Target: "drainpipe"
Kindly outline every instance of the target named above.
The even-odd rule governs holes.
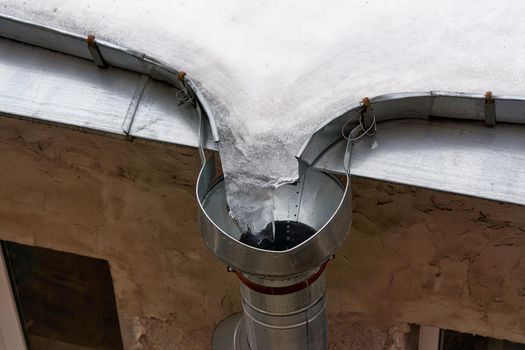
[[[296,350],[313,349],[318,350],[327,349],[328,340],[327,333],[327,321],[325,309],[326,303],[326,284],[323,265],[307,279],[308,283],[300,276],[301,281],[288,280],[284,281],[257,281],[275,292],[277,294],[270,294],[263,289],[256,290],[253,285],[241,284],[241,291],[246,337],[249,346],[247,349],[255,350],[270,349],[287,349]]]
[[[279,187],[274,194],[275,209],[274,214],[276,222],[284,222],[312,228],[312,234],[292,247],[282,250],[261,249],[241,242],[241,232],[228,213],[223,179],[215,173],[215,166],[213,157],[205,162],[197,183],[197,194],[200,210],[200,229],[205,243],[214,255],[225,263],[240,279],[243,312],[226,318],[217,327],[213,336],[213,350],[269,350],[276,349],[299,350],[324,350],[328,348],[326,308],[326,282],[324,272],[327,264],[346,237],[351,224],[351,208],[350,181],[348,175],[344,184],[331,175],[312,169],[302,169],[300,179],[295,183]]]

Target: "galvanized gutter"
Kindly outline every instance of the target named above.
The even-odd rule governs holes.
[[[188,87],[200,102],[201,109],[210,112],[196,85],[186,77],[180,82],[180,72],[144,54],[91,37],[87,37],[0,14],[0,36],[20,43],[0,39],[0,114],[131,139],[137,138],[197,147],[199,123],[195,109],[188,105],[179,106],[176,94]],[[392,94],[369,98],[379,126],[375,138],[364,138],[355,143],[350,172],[354,175],[525,205],[525,127],[525,98],[518,96],[488,96],[482,91],[478,94],[434,92]],[[342,125],[363,106],[357,103],[346,108],[315,132],[296,156],[304,163],[330,172],[343,173],[344,140],[341,136]],[[204,147],[217,150],[218,133],[212,116],[206,124]]]
[[[179,79],[180,72],[144,54],[98,39],[91,35],[86,37],[77,34],[27,21],[7,15],[0,14],[0,36],[9,39],[55,51],[63,53],[80,58],[93,61],[97,66],[102,67],[110,66],[124,69],[149,76],[153,79],[167,83],[178,89],[184,89],[184,80]],[[214,119],[209,120],[211,134],[215,142],[220,141]],[[202,96],[197,86],[188,77],[188,81],[197,96]],[[204,110],[210,110],[205,106]]]

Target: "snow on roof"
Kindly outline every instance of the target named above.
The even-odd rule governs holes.
[[[525,80],[524,1],[514,0],[502,2],[485,1],[419,1],[415,0],[293,1],[280,2],[231,0],[227,1],[169,1],[83,0],[75,1],[53,0],[0,0],[0,12],[47,25],[83,34],[93,33],[99,38],[143,52],[187,73],[202,89],[214,112],[221,138],[220,151],[230,195],[243,199],[244,206],[231,206],[238,216],[249,215],[246,204],[256,196],[261,200],[271,200],[267,193],[260,190],[297,177],[297,163],[294,156],[302,143],[320,124],[344,112],[347,107],[364,97],[387,93],[436,90],[466,92],[483,92],[489,90],[501,95],[524,95]]]

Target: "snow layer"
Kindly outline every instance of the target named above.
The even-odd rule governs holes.
[[[189,74],[204,91],[214,110],[221,138],[220,148],[231,210],[245,229],[248,225],[255,232],[271,220],[271,210],[261,213],[257,204],[261,201],[271,202],[271,189],[278,184],[297,178],[297,163],[293,156],[303,142],[321,123],[342,113],[348,106],[364,97],[393,92],[441,90],[464,92],[483,92],[489,89],[500,95],[525,95],[525,2],[520,0],[498,1],[449,0],[435,1],[410,0],[266,1],[221,0],[215,1],[192,0],[188,1],[158,0],[144,1],[110,0],[0,0],[0,12],[82,34],[93,33],[99,38],[143,52]],[[259,223],[252,223],[251,217],[264,217]]]

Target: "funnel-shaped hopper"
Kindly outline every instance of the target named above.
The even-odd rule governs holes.
[[[281,186],[274,191],[274,218],[276,225],[284,223],[284,233],[277,230],[275,240],[264,248],[274,247],[274,249],[264,249],[243,243],[243,234],[229,215],[223,178],[216,176],[214,161],[213,157],[204,164],[198,179],[197,194],[200,206],[200,220],[201,230],[205,243],[212,252],[236,272],[242,283],[241,290],[244,314],[227,318],[216,328],[213,339],[213,350],[267,350],[276,349],[299,350],[326,350],[328,345],[326,311],[326,286],[323,272],[327,261],[331,259],[346,237],[351,224],[351,208],[350,181],[347,175],[345,185],[329,174],[311,169],[301,171],[301,175],[296,183]],[[276,251],[278,241],[286,243]]]
[[[202,170],[198,180],[198,194],[201,214],[200,221],[202,235],[207,246],[217,257],[236,270],[250,274],[266,276],[288,276],[300,274],[318,267],[332,257],[345,238],[351,223],[351,197],[349,193],[349,178],[344,186],[337,178],[325,173],[310,169],[305,171],[296,183],[283,185],[276,189],[274,195],[274,218],[276,222],[297,222],[313,229],[315,233],[306,240],[289,249],[277,251],[255,248],[240,241],[241,233],[238,227],[229,215],[226,200],[224,181],[220,178],[215,177],[214,161],[208,161]]]

